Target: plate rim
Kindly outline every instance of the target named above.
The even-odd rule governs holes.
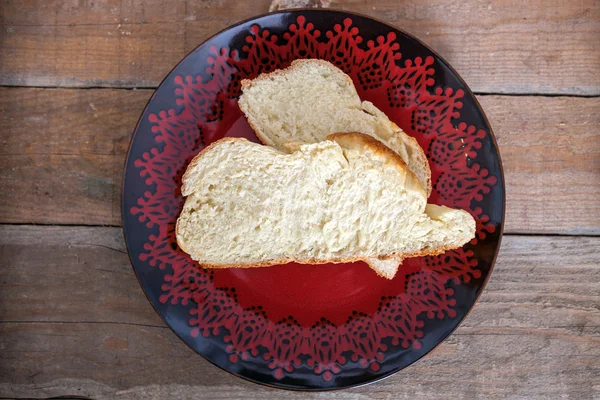
[[[208,37],[187,53],[174,65],[156,87],[142,110],[133,130],[129,143],[123,167],[121,189],[121,211],[122,233],[130,263],[142,292],[156,313],[170,330],[176,335],[178,339],[206,361],[233,376],[255,384],[281,390],[296,392],[331,392],[367,386],[388,378],[415,364],[433,351],[455,332],[474,309],[485,289],[493,272],[501,247],[504,231],[506,212],[506,190],[504,169],[498,143],[491,124],[478,99],[462,77],[440,54],[418,38],[404,30],[378,18],[358,12],[325,8],[308,8],[304,7],[263,13],[255,15],[230,25]],[[149,297],[134,266],[134,260],[129,248],[128,235],[126,224],[125,193],[126,176],[131,154],[132,146],[145,113],[160,88],[177,68],[197,50],[211,40],[228,31],[239,26],[267,16],[282,14],[292,14],[301,15],[305,12],[325,13],[359,17],[373,21],[402,34],[413,40],[431,52],[433,56],[443,63],[462,85],[465,92],[473,101],[488,129],[491,140],[494,145],[499,166],[499,173],[501,178],[502,204],[502,213],[499,226],[499,232],[497,246],[486,277],[478,288],[478,292],[472,304],[464,315],[450,331],[445,335],[428,351],[403,367],[394,369],[376,378],[366,381],[339,387],[300,388],[279,386],[272,383],[256,380],[231,371],[213,361],[197,350],[179,334],[159,311]]]

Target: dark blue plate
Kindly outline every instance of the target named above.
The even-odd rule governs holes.
[[[300,10],[268,14],[230,27],[201,44],[172,70],[151,98],[138,123],[129,149],[123,189],[123,224],[131,261],[145,294],[162,318],[184,342],[217,366],[254,382],[287,389],[326,390],[350,387],[372,382],[398,372],[433,349],[456,328],[473,306],[488,279],[499,248],[504,216],[504,182],[497,146],[485,115],[467,85],[445,61],[415,38],[391,26],[365,16],[329,10]],[[268,268],[204,270],[177,247],[173,229],[183,201],[180,191],[181,177],[192,157],[208,144],[225,136],[243,136],[257,141],[237,106],[241,79],[286,66],[296,58],[318,58],[331,61],[352,77],[362,99],[371,101],[424,147],[429,158],[434,186],[429,202],[468,210],[477,220],[477,237],[463,248],[440,255],[406,260],[393,281],[380,278],[362,263],[315,266],[292,264]]]

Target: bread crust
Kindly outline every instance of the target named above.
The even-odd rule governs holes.
[[[314,258],[304,259],[287,259],[271,260],[258,263],[236,264],[217,264],[201,263],[202,267],[211,269],[230,268],[253,268],[274,266],[279,265],[283,265],[294,262],[302,264],[317,265],[326,264],[347,263],[363,261],[368,264],[368,258],[374,258],[372,257],[350,257],[348,258],[340,258],[324,259],[322,260]],[[432,256],[438,255],[450,250],[463,246],[450,245],[443,248],[412,253],[394,253],[377,257],[377,258],[381,257],[387,259],[394,257],[403,259],[415,257]],[[385,276],[381,274],[377,274],[381,276]]]
[[[375,153],[389,159],[392,165],[394,165],[406,175],[406,181],[405,186],[412,190],[421,192],[423,197],[428,198],[425,190],[420,183],[415,173],[410,170],[405,162],[400,155],[395,152],[376,139],[368,135],[356,132],[350,132],[348,133],[336,133],[328,135],[326,139],[337,142],[342,148],[349,144],[359,146],[363,148],[368,147]]]
[[[461,247],[465,243],[448,245],[442,248],[425,250],[413,253],[394,253],[355,257],[320,259],[313,258],[301,259],[295,258],[270,260],[257,263],[221,264],[202,263],[198,260],[204,268],[216,269],[221,268],[253,268],[287,264],[293,262],[316,265],[334,263],[345,263],[362,261],[368,263],[368,258],[377,258],[383,260],[394,258],[402,259],[432,255],[437,255],[449,250]],[[414,173],[410,171],[403,160],[398,154],[370,136],[362,133],[350,132],[352,133],[336,133],[328,136],[327,140],[335,141],[342,148],[354,145],[368,148],[372,151],[390,160],[392,164],[407,175],[407,185],[413,186],[413,190],[424,191]],[[182,195],[187,196],[194,192],[187,190],[190,176],[202,157],[208,154],[212,148],[224,142],[234,143],[248,140],[244,138],[225,138],[214,142],[202,150],[192,160],[182,178]],[[178,218],[176,225],[176,238],[178,246],[187,253],[185,245],[180,239],[180,219]],[[378,275],[388,279],[393,278],[381,273],[375,269]]]
[[[415,138],[405,133],[398,125],[391,121],[392,125],[394,129],[394,133],[397,135],[402,135],[397,131],[404,132],[403,138],[405,137],[412,143],[413,147],[417,147],[420,150],[418,160],[421,167],[429,171],[426,182],[425,188],[427,193],[427,197],[429,197],[431,193],[432,189],[431,173],[427,158],[421,146]]]
[[[331,63],[327,61],[319,59],[298,59],[293,61],[292,61],[289,67],[282,69],[278,69],[274,71],[266,73],[262,73],[257,77],[253,79],[243,79],[241,82],[241,87],[242,91],[251,87],[254,82],[258,82],[264,80],[268,80],[280,75],[285,75],[289,72],[300,67],[301,65],[306,64],[318,64],[322,66],[326,67],[337,72],[338,68]],[[351,87],[355,89],[354,84],[352,80],[347,74],[343,73],[344,76],[347,82]]]

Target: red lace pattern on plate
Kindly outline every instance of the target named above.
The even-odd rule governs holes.
[[[430,202],[468,210],[477,219],[477,235],[472,244],[494,231],[482,209],[471,204],[482,200],[497,180],[473,160],[486,132],[460,122],[457,126],[451,121],[460,115],[462,91],[434,87],[432,57],[401,61],[400,47],[393,32],[365,43],[350,18],[326,32],[320,32],[302,16],[279,38],[256,25],[251,28],[241,53],[235,50],[211,48],[213,55],[208,59],[207,80],[199,76],[177,76],[175,95],[179,111],[168,109],[149,116],[157,146],[134,162],[149,189],[129,211],[158,234],[150,234],[139,259],[152,266],[173,271],[165,273],[160,302],[193,306],[189,322],[192,336],[209,336],[223,333],[230,362],[235,363],[253,357],[263,357],[278,380],[291,373],[308,357],[304,362],[326,381],[332,380],[348,361],[344,354],[362,367],[377,371],[384,360],[385,339],[389,338],[394,346],[420,348],[424,319],[455,317],[453,290],[446,288],[447,281],[464,282],[481,276],[471,250],[459,249],[439,256],[420,259],[424,267],[405,276],[405,294],[383,298],[375,314],[352,313],[344,324],[338,326],[323,318],[309,328],[302,326],[291,316],[277,322],[270,321],[261,306],[244,308],[237,301],[235,289],[215,288],[211,271],[201,269],[177,248],[174,232],[174,221],[181,208],[180,177],[192,157],[205,145],[220,137],[219,124],[235,107],[242,79],[284,67],[296,58],[319,58],[331,61],[350,75],[357,84],[361,98],[373,101],[395,121],[411,121],[401,126],[407,133],[416,138],[427,153],[431,165],[434,187]],[[381,93],[387,93],[387,104],[381,104]]]

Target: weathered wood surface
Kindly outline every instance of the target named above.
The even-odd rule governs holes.
[[[271,2],[267,0],[252,1],[222,0],[199,1],[133,0],[100,0],[81,2],[62,0],[13,0],[0,3],[2,28],[0,32],[0,85],[54,86],[154,87],[184,55],[210,36],[233,23],[267,11]],[[490,93],[554,93],[592,95],[600,95],[600,4],[597,0],[559,1],[536,0],[527,2],[474,0],[437,0],[398,2],[394,0],[335,0],[328,3],[330,8],[349,10],[374,16],[411,33],[428,43],[452,64],[475,91]]]
[[[98,399],[219,398],[247,399],[276,398],[337,398],[335,393],[322,394],[286,393],[249,384],[211,365],[187,347],[165,326],[147,301],[132,272],[119,228],[85,227],[41,227],[0,225],[0,361],[0,397],[18,398],[75,395]],[[380,383],[344,392],[344,399],[394,399],[413,398],[436,399],[443,393],[447,398],[479,398],[582,399],[600,397],[600,254],[600,238],[506,236],[493,275],[479,302],[458,330],[434,352],[404,371]]]
[[[79,224],[120,224],[120,194],[125,158],[132,132],[143,109],[153,91],[107,90],[35,89],[0,88],[0,193],[0,222]],[[22,206],[27,198],[27,207]]]
[[[0,191],[0,222],[57,224],[120,225],[120,194],[124,162],[130,135],[152,90],[96,90],[4,88],[0,90],[0,144]],[[507,197],[506,232],[526,233],[600,234],[600,103],[600,98],[505,96],[479,96],[480,100],[489,117],[498,139],[506,175]],[[27,199],[27,207],[23,207],[23,199]]]
[[[308,398],[388,399],[489,398],[530,399],[600,399],[600,236],[600,197],[600,2],[593,0],[562,1],[414,0],[300,0],[374,16],[419,37],[447,59],[477,93],[519,94],[523,96],[482,95],[478,97],[494,128],[503,157],[507,191],[506,233],[496,267],[484,295],[458,330],[432,353],[399,374],[377,384],[336,393],[287,393],[247,383],[211,365],[182,343],[164,324],[146,299],[132,272],[120,228],[91,226],[39,226],[6,224],[120,225],[120,192],[125,154],[133,128],[152,90],[112,90],[108,88],[154,88],[184,55],[213,34],[235,22],[267,11],[275,1],[285,8],[297,0],[201,0],[93,0],[0,0],[0,86],[39,86],[59,88],[0,88],[0,398],[45,398],[55,396],[74,396],[105,399],[221,398],[225,399]],[[518,233],[591,236],[523,236]],[[589,97],[546,97],[542,94],[576,95]]]
[[[600,208],[600,98],[586,99],[567,97],[536,97],[478,96],[483,108],[488,116],[497,139],[503,163],[506,183],[506,233],[521,233],[600,234],[600,215],[594,215]]]

